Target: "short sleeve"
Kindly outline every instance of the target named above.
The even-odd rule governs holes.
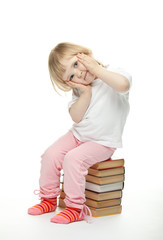
[[[79,97],[75,95],[73,91],[72,92],[72,100],[68,102],[68,111],[70,109],[71,105],[77,101]]]
[[[113,67],[109,65],[107,68],[108,70],[122,74],[122,75],[128,79],[129,83],[129,89],[125,92],[118,92],[123,95],[124,95],[128,93],[129,93],[130,90],[132,85],[132,76],[129,74],[131,73],[129,73],[123,68],[117,67]]]

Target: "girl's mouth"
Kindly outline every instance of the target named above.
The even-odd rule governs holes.
[[[87,70],[84,78],[85,81],[87,74]]]

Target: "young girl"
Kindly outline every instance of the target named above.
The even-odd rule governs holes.
[[[64,172],[64,191],[66,195],[64,200],[66,207],[63,211],[51,218],[51,222],[67,224],[76,221],[80,221],[84,219],[88,222],[87,215],[87,209],[90,215],[90,221],[92,218],[91,210],[84,204],[85,200],[85,177],[88,173],[88,168],[97,163],[110,158],[116,149],[122,147],[122,135],[127,116],[129,112],[129,103],[128,101],[132,78],[131,75],[121,68],[116,68],[109,65],[105,66],[101,63],[93,58],[92,51],[86,47],[66,42],[58,44],[50,53],[48,64],[51,81],[56,92],[55,84],[60,89],[66,92],[72,90],[72,99],[68,104],[69,113],[74,123],[71,129],[52,144],[42,155],[40,176],[39,183],[40,188],[38,192],[41,202],[28,209],[28,214],[37,215],[49,212],[55,211],[57,207],[57,196],[61,194],[60,183],[60,172],[62,168]]]

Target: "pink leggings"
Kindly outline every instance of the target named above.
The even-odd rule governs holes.
[[[86,200],[85,197],[85,177],[88,173],[87,169],[96,163],[103,161],[110,158],[113,154],[116,148],[107,147],[91,141],[85,142],[80,142],[73,134],[70,129],[66,134],[62,136],[56,141],[43,153],[41,163],[40,180],[39,178],[40,191],[39,196],[43,198],[54,198],[60,195],[61,190],[60,187],[60,170],[63,169],[64,175],[64,191],[66,195],[64,201],[67,207],[68,206],[82,209],[82,206]]]

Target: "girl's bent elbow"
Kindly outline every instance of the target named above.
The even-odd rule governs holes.
[[[73,120],[74,122],[78,124],[81,120]]]
[[[129,81],[127,78],[124,78],[124,81],[121,87],[121,92],[127,92],[128,91],[130,86]]]

